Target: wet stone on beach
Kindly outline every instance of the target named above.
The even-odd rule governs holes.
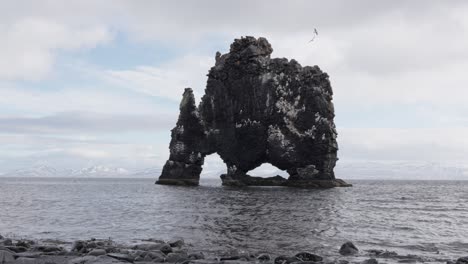
[[[14,255],[12,252],[5,250],[0,250],[0,263],[9,263],[14,261],[15,260]]]
[[[462,257],[457,260],[456,264],[468,264],[468,256],[464,257]]]
[[[364,260],[364,261],[360,263],[362,264],[378,264],[378,261],[376,259],[372,258],[370,259]]]
[[[357,247],[351,242],[345,242],[347,243],[343,244],[339,250],[339,253],[342,255],[354,255],[358,253],[359,251]]]
[[[311,261],[315,262],[322,261],[323,259],[322,257],[314,254],[305,252],[302,252],[295,255],[295,257],[299,260],[304,262],[305,261]]]
[[[376,264],[380,262],[375,258],[382,258],[384,263],[418,263],[425,262],[459,264],[468,264],[468,257],[462,257],[455,261],[428,258],[409,254],[405,255],[399,255],[394,252],[383,250],[367,250],[357,256],[358,249],[350,242],[344,243],[339,253],[346,253],[344,257],[332,251],[330,256],[325,253],[324,257],[311,252],[304,252],[275,256],[265,252],[252,253],[248,251],[232,248],[220,253],[194,251],[190,244],[182,243],[183,239],[171,240],[167,242],[156,240],[138,240],[138,243],[120,244],[109,239],[103,240],[96,239],[75,241],[74,243],[62,242],[57,240],[51,241],[44,240],[35,242],[30,240],[0,239],[0,264],[119,264],[130,263],[139,264],[162,263],[197,264],[321,264]],[[28,247],[26,252],[17,253],[5,247],[5,240],[8,244]]]

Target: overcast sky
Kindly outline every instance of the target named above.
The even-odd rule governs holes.
[[[77,168],[95,165],[117,166],[132,169],[161,166],[168,157],[169,130],[174,126],[178,112],[178,105],[184,87],[193,87],[199,102],[206,82],[206,74],[213,63],[216,51],[226,52],[234,38],[247,35],[266,37],[274,48],[273,57],[294,58],[303,65],[318,65],[331,76],[340,146],[338,167],[353,163],[382,162],[430,162],[462,167],[468,160],[468,15],[468,1],[346,1],[118,1],[34,1],[1,1],[0,13],[0,172],[43,164],[58,167]],[[320,34],[313,43],[309,43],[315,27]],[[210,159],[206,167],[215,167],[218,160]]]

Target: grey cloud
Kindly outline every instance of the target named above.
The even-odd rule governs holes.
[[[463,1],[452,1],[449,5],[443,1],[374,1],[370,0],[348,1],[339,0],[323,1],[296,0],[290,1],[271,1],[267,0],[253,1],[222,1],[206,0],[204,1],[140,1],[136,2],[125,1],[121,2],[128,12],[126,13],[128,18],[137,25],[148,25],[158,21],[167,23],[161,24],[154,24],[154,29],[178,27],[187,31],[194,29],[201,31],[225,29],[236,31],[248,31],[252,28],[259,31],[280,32],[284,33],[305,31],[311,32],[314,26],[329,28],[336,28],[344,32],[351,27],[385,15],[389,13],[399,13],[406,17],[413,19],[424,19],[427,14],[442,10],[446,7],[460,5]]]
[[[217,38],[224,37],[227,45],[232,38],[247,34],[258,35],[266,34],[277,39],[294,38],[301,34],[305,36],[312,34],[314,27],[318,27],[320,37],[327,38],[336,43],[342,43],[345,48],[339,51],[343,57],[343,64],[348,65],[350,71],[362,70],[372,73],[385,73],[425,67],[433,63],[449,62],[468,58],[468,53],[464,47],[468,44],[468,29],[462,12],[468,8],[467,1],[422,1],[374,1],[370,0],[348,1],[343,0],[317,1],[296,0],[290,1],[270,1],[266,0],[250,1],[216,1],[212,0],[194,1],[75,1],[65,4],[60,1],[49,1],[45,4],[31,1],[18,1],[6,3],[0,12],[1,21],[11,21],[29,17],[41,17],[79,28],[91,25],[117,29],[128,34],[131,40],[156,40],[172,47],[185,47],[184,50],[204,49],[199,44],[209,45],[212,35]]]
[[[384,75],[430,68],[467,60],[468,52],[465,48],[468,44],[468,28],[465,17],[458,14],[461,10],[468,10],[468,4],[464,1],[377,1],[363,0],[359,1],[253,1],[237,2],[215,1],[174,1],[162,3],[157,1],[124,3],[127,8],[126,16],[129,23],[124,26],[129,34],[137,38],[149,38],[182,46],[208,42],[203,38],[214,33],[224,35],[228,42],[240,35],[265,35],[274,39],[297,39],[292,43],[298,50],[303,48],[297,41],[298,36],[312,35],[314,27],[319,28],[319,39],[327,39],[341,47],[337,51],[342,56],[341,67],[347,67],[345,71],[352,72],[362,71],[375,75]]]
[[[23,0],[4,3],[0,12],[3,20],[13,20],[28,16],[46,17],[76,25],[82,25],[92,23],[115,24],[118,28],[154,37],[177,36],[179,40],[187,40],[185,34],[221,31],[262,31],[288,33],[293,32],[312,32],[314,26],[329,29],[335,29],[345,32],[354,26],[364,24],[376,18],[382,17],[388,14],[397,13],[409,19],[420,20],[449,9],[464,5],[466,1],[441,1],[437,0],[391,1],[358,0],[354,1],[339,0],[321,1],[298,0],[284,1],[257,0],[225,1],[208,0],[194,1],[184,1],[180,0],[170,1],[126,1],[122,0],[112,1],[73,1],[65,4],[61,1],[53,1],[39,2]]]

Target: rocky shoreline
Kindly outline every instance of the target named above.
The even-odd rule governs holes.
[[[311,252],[298,252],[287,255],[276,255],[260,252],[247,252],[227,247],[227,251],[216,255],[193,250],[192,246],[185,243],[182,237],[168,241],[153,239],[140,240],[129,243],[118,243],[110,239],[98,239],[80,240],[72,242],[68,242],[57,240],[38,240],[6,238],[0,235],[0,264],[117,264],[175,263],[186,264],[309,264],[367,264],[390,263],[431,263],[468,264],[468,257],[463,257],[456,259],[431,259],[413,255],[400,255],[395,252],[382,250],[371,250],[361,251],[351,242],[344,243],[336,252],[337,257],[323,257]]]

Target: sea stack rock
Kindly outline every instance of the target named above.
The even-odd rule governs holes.
[[[172,130],[170,146],[170,156],[157,183],[177,185],[198,185],[200,175],[205,156],[217,152],[227,167],[227,173],[221,176],[224,185],[240,186],[253,185],[279,185],[309,188],[326,188],[350,185],[336,178],[333,171],[337,158],[337,133],[334,122],[333,94],[328,75],[320,70],[318,66],[301,66],[297,61],[284,58],[269,58],[273,50],[266,38],[244,37],[233,41],[228,54],[216,53],[216,64],[209,70],[207,85],[200,104],[196,106],[192,90],[186,87],[180,105],[180,112],[176,127]],[[262,179],[250,176],[246,173],[264,163],[270,163],[280,169],[287,171],[290,176],[287,180],[276,177]]]

